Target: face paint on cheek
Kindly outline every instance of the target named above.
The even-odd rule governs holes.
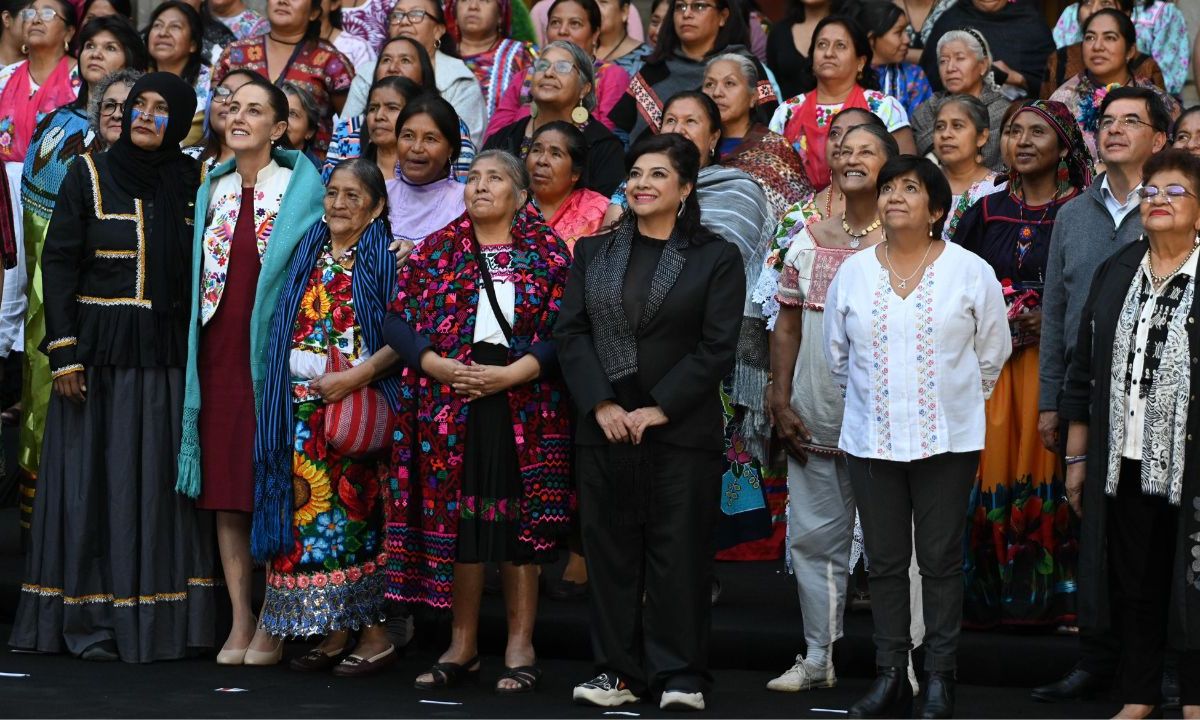
[[[157,115],[150,115],[154,125],[157,134],[162,134],[169,122],[169,117]],[[136,122],[145,112],[135,108],[130,110],[131,123]]]

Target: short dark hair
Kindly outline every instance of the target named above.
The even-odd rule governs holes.
[[[697,183],[700,166],[699,152],[695,144],[675,132],[655,135],[645,134],[632,146],[625,159],[626,176],[630,171],[638,159],[645,154],[660,153],[666,155],[675,171],[679,174],[681,184],[689,183],[693,185],[693,190],[684,201],[683,211],[679,216],[676,223],[677,231],[688,239],[700,236],[701,222],[701,214],[698,200]]]
[[[397,36],[389,39],[381,46],[377,57],[383,54],[384,49],[390,45],[399,42],[406,42],[412,46],[417,55],[422,77],[420,85],[423,90],[429,92],[437,92],[434,66],[428,53],[424,46],[414,39],[406,36]],[[376,81],[380,78],[374,77]]]
[[[101,32],[108,32],[114,36],[121,45],[125,60],[124,66],[144,73],[149,66],[150,59],[145,43],[129,20],[121,15],[112,15],[92,18],[81,29],[78,40],[79,46],[82,50],[83,45]]]
[[[808,50],[808,58],[814,57],[816,43],[819,35],[824,28],[830,25],[841,25],[850,36],[856,56],[865,58],[863,69],[858,76],[857,81],[860,86],[867,89],[878,90],[878,82],[872,67],[873,52],[867,34],[854,18],[847,15],[829,15],[819,21],[814,30]]]
[[[1164,102],[1157,92],[1149,88],[1128,85],[1115,88],[1107,93],[1100,106],[1100,115],[1104,115],[1111,103],[1120,100],[1144,100],[1151,125],[1156,132],[1168,133],[1171,129],[1171,118]]]
[[[369,194],[372,206],[381,201],[383,202],[383,210],[380,217],[391,235],[389,216],[388,197],[385,180],[380,170],[374,161],[360,157],[343,160],[335,166],[330,176],[330,180],[339,172],[350,172],[362,184]]]
[[[716,6],[713,12],[729,11],[728,19],[718,31],[711,54],[722,52],[730,45],[750,46],[750,33],[737,0],[713,0]],[[667,0],[668,4],[659,32],[656,50],[648,60],[652,62],[662,61],[673,56],[681,46],[681,42],[675,30],[674,19],[676,0]]]
[[[907,154],[890,157],[878,173],[876,186],[879,193],[884,185],[905,174],[911,173],[915,175],[925,190],[929,199],[928,208],[931,214],[940,211],[942,216],[932,224],[933,238],[940,238],[949,212],[952,199],[952,191],[943,173],[936,164],[926,158]]]
[[[431,93],[423,93],[407,103],[397,120],[397,134],[409,120],[418,115],[424,114],[429,116],[450,145],[451,151],[449,160],[452,166],[458,159],[461,151],[461,136],[459,126],[459,116],[453,106],[439,95]]]
[[[128,20],[132,20],[133,16],[132,3],[128,0],[104,0],[110,4],[117,13]],[[88,0],[83,4],[80,18],[86,17],[89,11],[96,0]],[[25,0],[13,0],[22,4]]]
[[[1192,184],[1194,192],[1200,192],[1200,158],[1184,150],[1167,148],[1155,154],[1144,164],[1142,172],[1142,183],[1146,185],[1155,174],[1166,171],[1176,171],[1185,175]]]
[[[382,88],[391,89],[400,94],[405,99],[405,107],[423,92],[422,88],[410,79],[402,76],[388,76],[377,80],[372,84],[367,96],[369,107],[371,95],[377,90]],[[360,145],[361,149],[360,156],[375,162],[378,153],[377,146],[372,142],[366,126],[366,115],[364,119],[360,135]]]
[[[593,32],[599,31],[601,24],[601,12],[596,0],[554,0],[547,14],[547,24],[556,7],[565,3],[574,3],[580,6],[584,11],[588,18],[589,23]]]
[[[195,51],[191,53],[184,67],[181,77],[187,83],[194,86],[198,79],[203,59],[202,51],[204,38],[203,25],[200,14],[189,4],[180,0],[166,0],[152,10],[143,34],[146,40],[146,47],[150,48],[148,42],[150,30],[159,17],[168,10],[174,9],[178,11],[184,16],[189,28],[190,39],[195,45]],[[157,65],[153,63],[156,70]]]
[[[577,172],[581,175],[576,182],[576,187],[581,182],[586,165],[587,153],[587,141],[582,131],[572,123],[564,121],[553,121],[538,128],[532,135],[530,141],[531,146],[542,135],[548,132],[557,132],[564,138],[566,149],[572,165],[572,171]]]

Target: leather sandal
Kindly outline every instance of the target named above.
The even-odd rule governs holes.
[[[538,688],[542,675],[541,669],[532,665],[506,668],[504,673],[500,675],[495,689],[496,693],[504,695],[529,693],[534,691]],[[504,680],[511,680],[518,684],[514,687],[500,687],[499,682]]]
[[[433,680],[424,682],[419,680],[414,681],[414,687],[422,690],[454,687],[462,679],[478,680],[480,669],[479,657],[477,654],[465,663],[439,662],[430,667],[428,673],[433,676]]]
[[[362,677],[374,674],[395,663],[400,658],[394,646],[389,646],[388,649],[369,658],[365,658],[354,653],[348,656],[333,668],[333,675],[340,677]]]

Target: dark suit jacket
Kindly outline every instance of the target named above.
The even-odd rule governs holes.
[[[700,239],[681,250],[686,262],[677,280],[653,318],[644,327],[637,338],[638,370],[632,380],[637,382],[645,396],[661,407],[669,419],[668,425],[648,430],[644,439],[678,446],[720,450],[724,438],[724,421],[718,387],[733,368],[746,291],[743,261],[737,246],[705,230]],[[612,236],[612,232],[580,240],[575,247],[574,260],[554,333],[561,369],[577,407],[576,442],[582,445],[605,445],[608,441],[595,419],[593,409],[604,400],[618,400],[618,394],[606,374],[592,338],[592,325],[585,303],[587,269]]]

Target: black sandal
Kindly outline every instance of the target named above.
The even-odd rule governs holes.
[[[542,675],[541,669],[532,665],[515,667],[506,667],[505,671],[499,678],[495,689],[497,694],[520,694],[533,692],[538,688]],[[511,680],[517,683],[516,687],[505,688],[499,687],[499,682],[505,680]]]
[[[430,667],[428,671],[433,677],[432,681],[423,682],[419,680],[414,681],[414,688],[423,690],[455,687],[462,678],[476,680],[477,682],[480,670],[479,656],[477,655],[465,663],[439,662]]]

